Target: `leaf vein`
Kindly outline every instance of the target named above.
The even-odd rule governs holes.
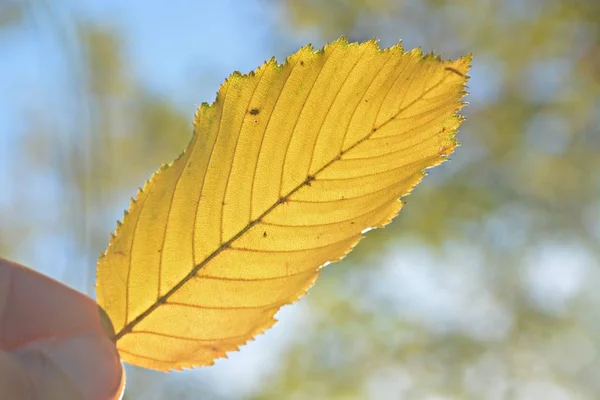
[[[313,93],[313,90],[327,63],[331,58],[337,48],[336,46],[332,51],[332,52],[328,54],[327,58],[324,62],[311,85],[308,94],[304,100],[302,104],[301,108],[295,121],[287,144],[284,153],[283,161],[281,167],[280,179],[279,198],[282,194],[281,191],[283,187],[283,181],[285,165],[289,150],[298,122],[302,116],[304,109],[310,98]]]
[[[196,234],[195,236],[196,229],[197,217],[202,198],[207,176],[210,169],[211,162],[213,157],[216,145],[218,141],[221,130],[222,122],[222,117],[225,106],[226,96],[230,85],[227,85],[225,93],[223,95],[221,106],[219,122],[219,127],[213,143],[211,149],[208,161],[207,162],[202,181],[202,185],[199,193],[197,201],[194,208],[194,214],[192,228],[192,260],[194,264],[196,264],[195,253],[195,249],[196,247],[195,242]],[[197,141],[194,145],[194,149],[197,144]],[[194,151],[191,148],[190,151]],[[200,134],[196,132],[195,134]]]
[[[353,233],[353,234],[349,236],[336,241],[319,246],[310,247],[310,248],[287,250],[258,249],[238,247],[230,247],[233,249],[241,251],[261,253],[277,253],[275,254],[283,253],[285,254],[290,253],[294,253],[310,251],[318,250],[338,244],[348,240],[357,235],[357,233]]]
[[[390,152],[380,154],[372,156],[359,157],[345,158],[344,161],[365,160],[370,160],[388,156],[402,152],[408,150],[414,149],[426,142],[435,138],[441,136],[447,132],[444,128],[437,132],[437,133],[409,146],[403,147]],[[420,125],[402,133],[397,135],[387,136],[384,138],[388,138],[396,136],[403,136],[411,131],[420,129],[437,118],[437,115],[435,117]]]
[[[132,334],[144,334],[157,336],[170,338],[198,342],[219,342],[229,340],[242,338],[247,337],[247,334],[231,336],[227,337],[209,338],[196,338],[174,335],[168,334],[160,332],[143,330],[134,330],[129,333]]]
[[[297,224],[293,225],[289,224],[279,224],[262,221],[260,225],[279,227],[292,227],[296,228],[303,227],[311,228],[325,226],[347,223],[353,220],[358,220],[389,205],[389,201],[386,200],[385,202],[370,209],[362,214],[353,216],[349,218],[341,220],[326,223],[310,224]],[[407,182],[414,174],[409,177],[399,182],[394,182],[394,184],[384,187],[375,191],[351,198],[339,199],[328,201],[314,202],[316,201],[293,201],[299,203],[317,204],[328,203],[334,203],[346,200],[358,199],[364,197],[384,191],[389,190],[395,186],[398,186]]]
[[[223,223],[225,210],[224,203],[226,197],[228,193],[231,175],[231,171],[233,170],[233,160],[235,160],[237,153],[239,140],[242,135],[244,127],[248,119],[244,119],[242,123],[238,132],[232,157],[229,170],[227,176],[224,194],[223,195],[221,211],[220,224],[220,243],[223,243]],[[246,109],[249,108],[250,104],[251,104],[257,89],[264,75],[264,68],[261,74],[258,79],[247,104]]]
[[[324,118],[322,120],[318,130],[319,134],[325,123],[329,117],[335,103],[340,93],[347,83],[349,78],[363,56],[366,51],[366,47],[361,53],[352,67],[349,71],[343,82],[338,89],[336,94],[332,102],[329,106]],[[306,175],[310,175],[311,170],[317,143],[319,135],[317,135],[313,144],[312,149],[310,153],[310,157],[308,165],[308,169]]]
[[[319,178],[318,181],[345,181],[364,178],[368,177],[375,176],[390,172],[410,166],[431,161],[432,160],[438,158],[438,156],[433,156],[427,159],[416,161],[396,167],[384,171],[362,175],[350,177],[338,178]],[[292,198],[288,200],[291,202],[310,202],[312,201],[296,200]]]
[[[252,310],[256,310],[278,308],[287,303],[290,300],[286,298],[265,305],[249,306],[214,306],[193,304],[187,303],[166,301],[165,306],[177,306],[187,308],[191,308],[201,310],[225,310],[229,311]]]
[[[390,52],[389,56],[379,69],[376,74],[373,75],[373,77],[359,100],[356,104],[351,114],[347,124],[343,132],[342,138],[340,146],[339,154],[345,153],[344,147],[344,143],[350,126],[358,108],[364,98],[377,78],[381,73],[389,61],[392,57],[392,53]]]
[[[310,268],[306,269],[290,274],[269,277],[259,278],[234,278],[222,277],[210,275],[196,275],[195,278],[198,279],[204,279],[221,281],[244,282],[259,282],[277,280],[300,275],[305,274],[309,272],[314,272],[315,266]]]
[[[249,203],[250,210],[249,217],[250,219],[249,224],[251,224],[253,211],[254,193],[254,189],[256,177],[257,172],[264,141],[264,137],[265,137],[272,120],[273,115],[278,107],[281,96],[285,89],[289,81],[289,78],[293,73],[299,63],[296,62],[286,77],[281,89],[277,94],[277,97],[274,104],[273,109],[272,109],[260,140],[261,140],[258,153],[256,157],[256,163],[254,169],[250,191],[250,205]]]

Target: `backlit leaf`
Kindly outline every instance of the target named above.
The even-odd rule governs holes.
[[[195,118],[193,137],[179,159],[162,167],[139,192],[98,263],[97,300],[111,318],[122,359],[133,364],[161,370],[207,365],[272,326],[279,308],[298,299],[312,286],[322,265],[339,260],[353,248],[367,228],[381,227],[390,222],[402,206],[401,199],[422,179],[424,170],[440,163],[456,148],[455,133],[462,119],[456,113],[461,108],[470,56],[448,62],[416,50],[405,53],[400,45],[380,50],[375,41],[349,44],[343,38],[316,52],[308,45],[279,65],[273,58],[249,75],[232,74],[221,87],[213,105],[202,104]]]

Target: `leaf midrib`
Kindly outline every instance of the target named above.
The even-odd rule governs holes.
[[[235,235],[222,244],[201,262],[193,267],[191,271],[184,277],[166,293],[158,298],[153,304],[131,321],[125,325],[122,329],[113,336],[112,341],[116,342],[125,335],[133,331],[133,328],[147,317],[161,305],[166,304],[167,300],[196,275],[198,271],[229,247],[238,239],[261,221],[300,189],[308,185],[316,179],[317,175],[321,173],[341,158],[345,154],[351,151],[362,143],[370,139],[372,135],[392,121],[414,104],[419,101],[429,92],[440,85],[450,74],[442,78],[439,82],[429,88],[382,124],[377,127],[373,127],[367,135],[349,147],[345,150],[342,149],[339,154],[319,169],[290,191],[271,206],[255,219],[249,223]],[[387,93],[381,103],[386,101]]]

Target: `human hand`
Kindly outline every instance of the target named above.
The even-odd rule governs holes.
[[[124,374],[115,346],[101,326],[98,306],[93,300],[56,281],[25,267],[0,258],[0,399],[54,400],[98,400],[119,399],[124,383]]]

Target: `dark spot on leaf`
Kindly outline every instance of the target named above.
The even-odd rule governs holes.
[[[260,111],[258,108],[254,108],[249,111],[249,113],[252,115],[257,115],[261,112]]]
[[[301,66],[304,66],[304,61],[301,60],[300,63]]]
[[[267,236],[267,234],[265,230],[263,233],[263,237],[266,238]]]
[[[452,67],[446,66],[445,69],[446,70],[454,73],[462,77],[466,76],[465,75],[456,69]]]

